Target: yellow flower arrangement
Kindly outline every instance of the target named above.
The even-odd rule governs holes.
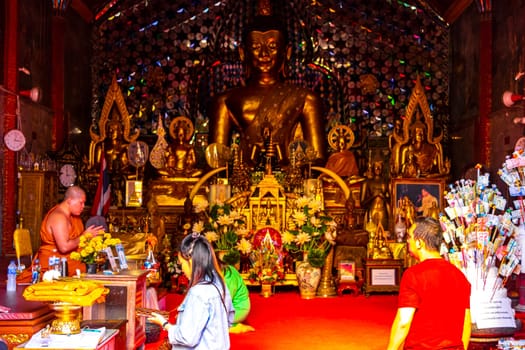
[[[213,245],[216,251],[225,251],[225,255],[222,257],[223,261],[229,264],[234,265],[239,262],[241,253],[247,255],[252,250],[251,243],[246,238],[250,233],[246,226],[245,217],[238,211],[233,209],[230,204],[224,204],[220,203],[214,204],[210,207],[207,201],[203,201],[203,203],[196,205],[195,210],[201,217],[200,221],[196,222],[193,226],[192,231],[203,234]]]
[[[120,239],[116,238],[112,238],[111,233],[105,233],[102,235],[98,235],[94,236],[90,234],[85,234],[80,237],[79,246],[79,251],[72,252],[70,255],[71,259],[80,261],[87,264],[91,264],[96,262],[98,254],[103,251],[108,247],[116,246],[114,245],[121,243]]]
[[[282,240],[284,247],[291,253],[301,253],[306,254],[309,262],[315,267],[322,267],[324,260],[329,249],[335,242],[337,224],[332,217],[324,213],[322,202],[312,197],[303,196],[296,200],[288,224],[288,230],[283,233]]]

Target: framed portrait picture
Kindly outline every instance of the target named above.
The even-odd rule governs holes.
[[[431,214],[437,210],[438,212],[443,210],[444,204],[444,197],[445,179],[439,179],[428,178],[420,179],[407,179],[400,178],[392,180],[392,187],[393,191],[392,198],[393,201],[392,208],[399,208],[402,201],[409,200],[414,207],[417,216],[431,216]]]
[[[142,197],[142,181],[126,181],[126,190],[125,205],[128,207],[141,207],[142,205],[143,198]]]
[[[338,265],[338,270],[339,280],[342,281],[354,281],[355,279],[355,269],[356,265],[354,261],[346,260],[341,260]]]

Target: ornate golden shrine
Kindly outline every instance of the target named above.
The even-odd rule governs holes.
[[[127,110],[122,93],[114,75],[111,84],[106,95],[104,104],[102,110],[101,116],[98,122],[98,134],[94,125],[91,126],[90,131],[91,140],[89,158],[89,170],[96,166],[100,160],[97,156],[97,148],[103,147],[103,142],[112,136],[106,134],[113,127],[118,127],[121,132],[118,140],[127,153],[127,145],[132,142],[136,141],[139,135],[138,131],[132,134],[130,132],[131,128],[130,117]]]
[[[283,232],[286,226],[287,208],[286,203],[287,199],[283,188],[277,181],[273,175],[266,175],[263,179],[254,189],[249,198],[249,212],[248,229],[252,229],[257,230],[264,227],[272,227],[276,229],[280,232]]]
[[[406,117],[403,121],[402,125],[396,125],[390,139],[391,163],[391,177],[437,177],[449,175],[450,170],[450,160],[444,158],[441,142],[443,136],[442,131],[436,136],[434,136],[434,121],[426,98],[425,91],[418,76],[406,110]]]

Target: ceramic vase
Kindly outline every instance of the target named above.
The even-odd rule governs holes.
[[[321,268],[313,267],[304,257],[303,261],[297,263],[296,268],[296,272],[297,280],[301,298],[306,299],[311,299],[316,296],[316,292],[320,282],[321,274]]]
[[[86,263],[86,273],[89,274],[95,274],[97,273],[97,269],[98,267],[97,263]]]

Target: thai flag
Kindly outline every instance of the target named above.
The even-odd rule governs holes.
[[[110,205],[111,187],[110,180],[105,157],[101,156],[100,170],[100,174],[98,183],[97,190],[91,211],[91,216],[104,216],[108,213]]]

